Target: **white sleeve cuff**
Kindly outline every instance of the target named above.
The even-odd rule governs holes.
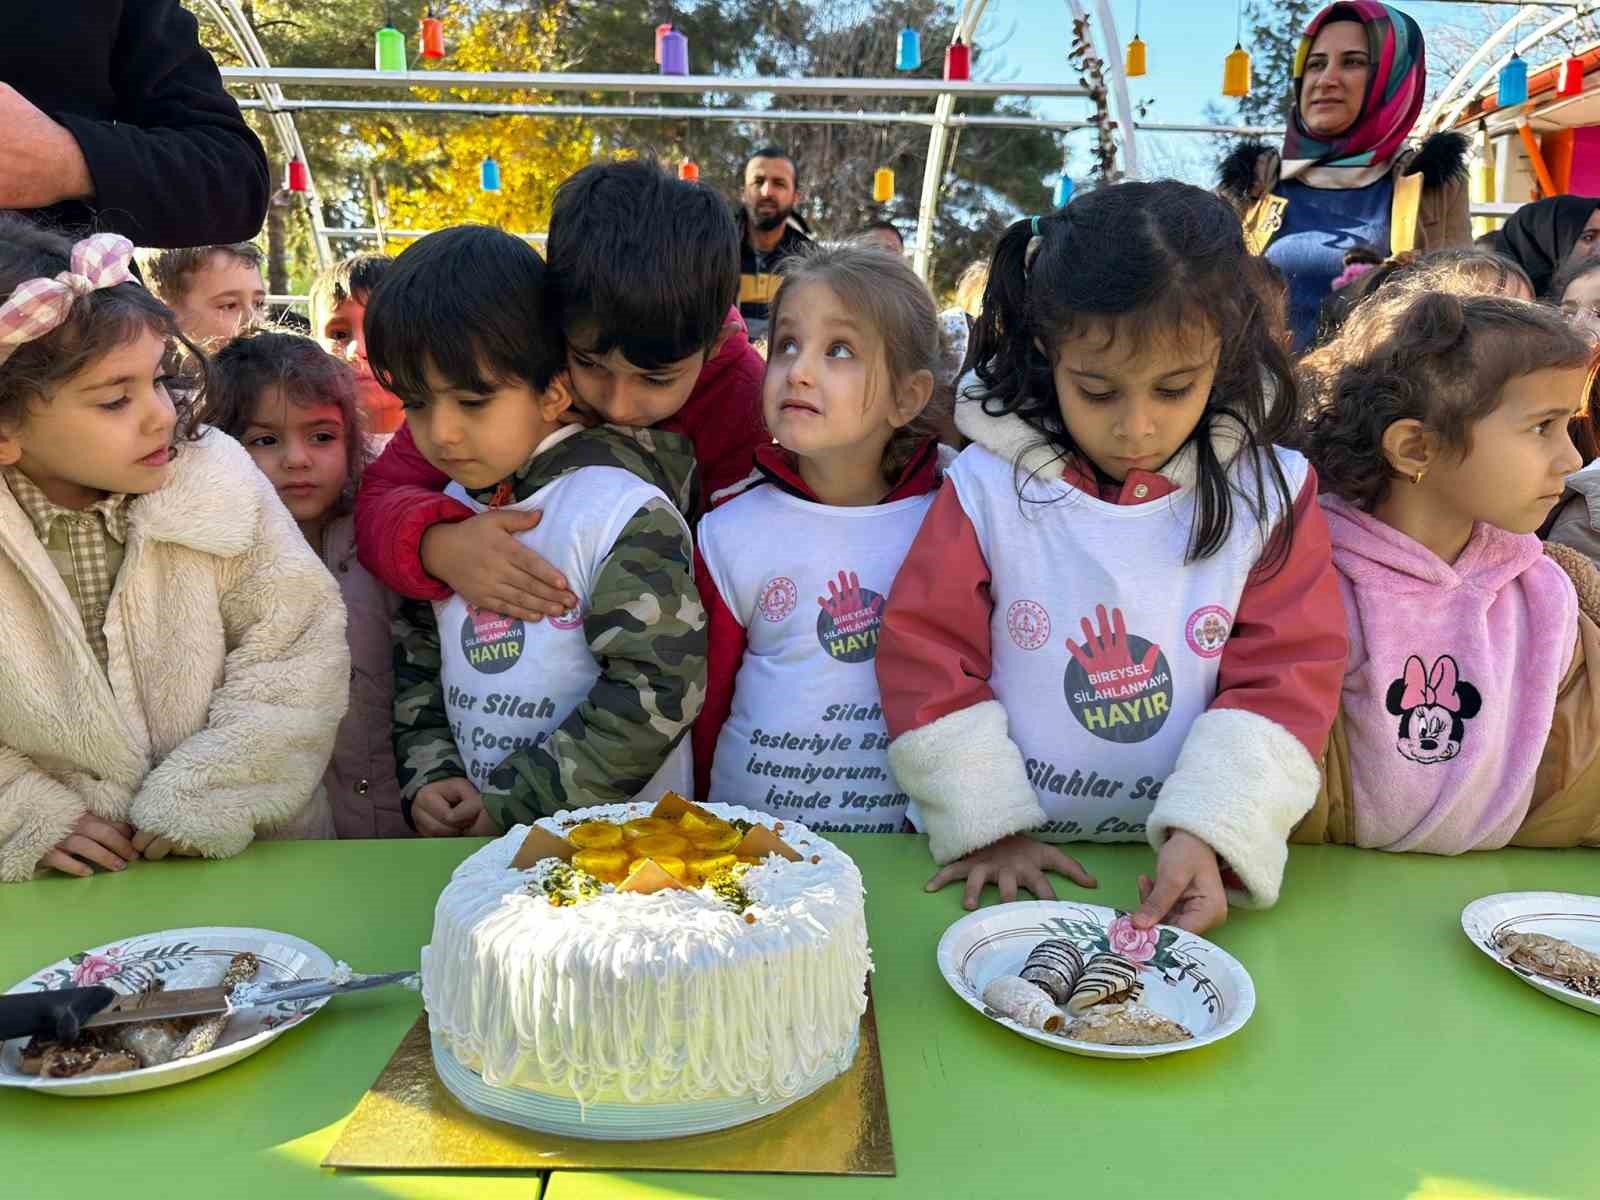
[[[1205,841],[1245,884],[1247,895],[1231,897],[1253,907],[1269,907],[1277,901],[1287,856],[1287,836],[1314,803],[1321,780],[1319,768],[1299,739],[1282,726],[1256,713],[1234,709],[1213,709],[1201,715],[1191,726],[1174,770],[1164,784],[1148,823],[1149,841],[1158,852],[1171,831],[1179,828]]]
[[[900,788],[910,796],[909,816],[929,836],[931,854],[941,866],[1005,837],[1037,827],[1047,819],[1029,780],[1020,750],[1009,736],[1006,714],[999,702],[990,700],[959,710],[894,739],[889,750],[890,764]]]

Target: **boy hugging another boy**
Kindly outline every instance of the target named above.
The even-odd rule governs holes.
[[[535,623],[478,608],[462,596],[403,604],[395,622],[395,756],[406,817],[423,836],[490,835],[555,811],[689,788],[688,731],[703,702],[706,664],[705,616],[693,581],[690,533],[675,499],[697,491],[692,446],[683,436],[656,430],[564,423],[571,396],[555,379],[564,368],[565,345],[547,315],[545,267],[537,253],[517,238],[486,227],[468,226],[432,233],[401,255],[371,298],[366,316],[366,350],[376,378],[404,402],[406,425],[419,453],[450,480],[445,493],[473,513],[499,509],[543,512],[541,521],[517,539],[561,571],[577,600],[569,612]]]

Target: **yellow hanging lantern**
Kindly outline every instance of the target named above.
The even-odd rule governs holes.
[[[873,200],[877,203],[885,203],[893,199],[895,188],[894,172],[890,168],[880,167],[875,171],[873,179]]]
[[[1251,61],[1249,53],[1237,42],[1234,50],[1225,57],[1222,93],[1225,97],[1240,98],[1248,96],[1251,86]]]
[[[1147,73],[1146,58],[1146,44],[1137,35],[1128,43],[1125,61],[1125,75],[1129,78],[1143,76]]]
[[[1126,77],[1137,77],[1146,75],[1146,45],[1142,40],[1139,33],[1142,4],[1136,3],[1135,9],[1134,36],[1127,46],[1124,73]]]

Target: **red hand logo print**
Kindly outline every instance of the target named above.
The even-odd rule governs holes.
[[[1096,612],[1099,628],[1097,633],[1086,616],[1080,621],[1086,642],[1081,646],[1069,638],[1066,643],[1072,657],[1089,675],[1091,682],[1097,678],[1122,695],[1131,695],[1141,690],[1154,674],[1160,651],[1158,646],[1150,645],[1140,662],[1136,664],[1132,661],[1123,613],[1120,608],[1113,608],[1109,618],[1105,605],[1097,605]],[[1102,694],[1100,686],[1096,684],[1096,691]]]
[[[869,616],[877,616],[881,611],[884,602],[882,596],[874,596],[870,603],[864,603],[857,573],[840,570],[837,582],[828,582],[829,597],[818,597],[818,604],[836,623],[865,611]]]

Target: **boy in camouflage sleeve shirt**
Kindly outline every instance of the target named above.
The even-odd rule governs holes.
[[[404,254],[372,297],[366,318],[369,361],[381,382],[405,402],[407,424],[421,453],[453,479],[449,493],[472,509],[538,509],[544,516],[520,538],[566,573],[580,602],[574,611],[531,623],[477,608],[461,598],[404,604],[396,618],[395,749],[403,806],[418,832],[428,836],[488,835],[555,811],[689,787],[687,734],[704,700],[706,619],[693,582],[691,541],[681,510],[694,506],[699,492],[691,444],[682,436],[657,430],[563,424],[570,395],[557,379],[565,353],[543,311],[543,262],[526,243],[489,228],[463,227],[429,235]]]

